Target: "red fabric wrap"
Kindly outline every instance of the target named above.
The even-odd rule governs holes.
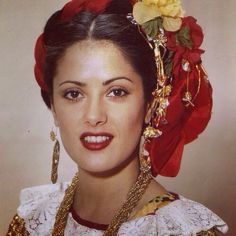
[[[189,16],[182,19],[182,27],[186,27],[189,29],[189,33],[192,43],[191,47],[187,47],[180,44],[177,39],[175,33],[171,32],[166,32],[167,40],[167,48],[174,51],[173,64],[173,80],[172,84],[173,90],[169,98],[169,102],[170,104],[167,109],[167,115],[166,117],[168,124],[159,125],[159,129],[164,132],[160,137],[152,139],[150,143],[147,144],[146,148],[150,154],[153,175],[155,176],[159,174],[165,176],[177,176],[180,166],[184,145],[196,139],[201,132],[205,129],[211,116],[212,104],[212,88],[200,64],[201,62],[201,55],[204,51],[199,48],[203,40],[203,33],[201,28],[193,17]],[[189,76],[189,87],[188,91],[192,93],[193,99],[196,93],[197,94],[196,99],[193,101],[194,107],[190,105],[186,108],[182,100],[183,96],[186,91],[186,80]],[[190,72],[184,71],[182,67],[182,59],[189,61],[190,65]]]
[[[184,87],[184,83],[181,83],[174,88],[174,92],[169,99],[170,104],[167,110],[167,114],[166,118],[169,123],[158,126],[163,133],[160,137],[152,139],[151,142],[146,145],[146,148],[150,154],[153,176],[159,175],[168,176],[176,176],[179,171],[184,145],[196,139],[201,132],[205,129],[211,116],[212,104],[212,89],[210,84],[204,77],[203,73],[202,73],[200,90],[196,100],[194,102],[194,107],[190,106],[186,107],[183,105],[182,98]],[[189,91],[197,91],[197,85]]]
[[[46,54],[43,42],[43,34],[41,34],[38,38],[36,42],[34,54],[36,63],[35,62],[34,71],[35,77],[38,84],[40,86],[42,90],[47,91],[48,91],[47,85],[46,84],[43,78],[43,66],[45,59],[45,54]]]
[[[77,13],[83,10],[87,10],[95,12],[98,12],[96,13],[103,11],[108,4],[111,0],[72,0],[65,5],[62,10],[61,19],[62,21],[66,21],[70,19]]]

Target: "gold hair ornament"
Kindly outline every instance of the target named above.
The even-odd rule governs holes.
[[[171,49],[167,48],[167,40],[166,32],[172,33],[174,40],[176,40],[176,45],[191,51],[192,49],[193,43],[190,32],[191,30],[190,26],[182,26],[183,14],[184,12],[182,8],[180,0],[169,1],[145,0],[139,0],[134,5],[132,14],[128,14],[127,17],[131,23],[137,26],[140,33],[147,42],[154,52],[157,70],[157,85],[155,91],[151,94],[153,95],[152,100],[148,107],[148,111],[145,118],[145,122],[147,126],[143,134],[146,139],[156,138],[162,135],[161,125],[168,123],[166,116],[169,103],[169,97],[173,89],[172,87],[173,73],[173,63],[175,51]],[[200,63],[193,65],[187,59],[183,59],[179,63],[181,64],[182,70],[186,72],[185,89],[182,99],[184,107],[195,106],[194,103],[200,90],[201,84],[201,75],[207,76],[204,69]],[[198,78],[193,79],[198,81],[197,91],[194,91],[195,95],[190,92],[190,75],[193,71],[198,73]],[[180,80],[184,78],[173,78]]]
[[[162,124],[166,124],[167,120],[165,119],[166,115],[167,107],[168,109],[169,103],[168,96],[170,95],[172,88],[170,84],[168,82],[169,80],[167,76],[164,71],[164,69],[163,60],[161,55],[160,48],[163,48],[165,51],[165,45],[167,40],[165,36],[164,35],[163,31],[160,31],[160,33],[154,41],[153,39],[154,45],[154,50],[155,58],[157,69],[157,86],[154,92],[152,93],[153,97],[151,104],[149,106],[145,119],[145,123],[148,125],[144,131],[144,135],[145,139],[158,137],[162,135],[162,131],[159,129],[159,125]]]

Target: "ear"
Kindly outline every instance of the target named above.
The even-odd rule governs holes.
[[[57,127],[59,127],[58,120],[57,121],[57,116],[54,105],[53,104],[52,102],[51,104],[51,110],[54,120],[54,125]]]

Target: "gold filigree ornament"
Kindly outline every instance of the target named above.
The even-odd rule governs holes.
[[[199,93],[201,85],[201,71],[202,71],[204,78],[207,79],[208,77],[206,72],[202,64],[196,65],[195,67],[198,73],[198,85],[197,90],[194,96],[192,94],[189,90],[189,87],[191,68],[189,61],[188,61],[184,59],[182,61],[182,69],[187,73],[186,82],[186,91],[185,91],[182,99],[184,103],[185,107],[191,106],[194,107],[194,101],[196,100],[197,96]]]
[[[170,84],[171,76],[165,74],[165,71],[163,63],[163,59],[166,55],[167,51],[166,46],[167,38],[165,35],[165,30],[175,32],[181,28],[182,22],[181,16],[182,17],[184,12],[182,8],[180,0],[142,0],[135,3],[133,9],[133,20],[131,17],[131,22],[137,25],[142,28],[146,35],[146,38],[149,44],[154,51],[156,64],[157,68],[157,86],[156,90],[152,93],[153,99],[149,107],[148,111],[146,115],[145,122],[148,125],[144,131],[144,137],[147,139],[159,137],[163,133],[159,128],[160,124],[167,124],[166,115],[167,109],[169,105],[169,101],[168,98],[171,93],[172,88]]]
[[[139,155],[140,167],[140,171],[143,173],[150,173],[151,169],[151,162],[149,153],[146,149],[145,147],[147,142],[148,142],[148,140],[145,136],[145,134],[143,134],[142,138],[141,136],[140,145]]]
[[[144,132],[143,133],[143,134],[145,138],[145,139],[154,138],[158,137],[162,135],[162,131],[158,129],[151,127],[153,126],[150,126],[146,127]]]
[[[154,50],[155,58],[157,69],[157,86],[155,90],[152,94],[153,98],[145,118],[145,123],[148,125],[144,131],[144,135],[145,139],[156,138],[162,135],[162,131],[159,129],[159,125],[162,124],[167,124],[166,116],[168,105],[169,107],[169,102],[168,98],[171,93],[172,89],[171,85],[169,84],[169,80],[167,76],[165,74],[162,56],[161,57],[160,48],[161,48],[165,50],[166,38],[163,31],[161,29],[159,33],[154,41]]]

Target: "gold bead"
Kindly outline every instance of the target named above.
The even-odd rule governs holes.
[[[187,101],[188,102],[192,100],[192,94],[189,92],[185,92],[183,99],[183,101]]]
[[[56,135],[54,131],[51,131],[50,134],[50,139],[53,141],[57,140],[56,139]]]

